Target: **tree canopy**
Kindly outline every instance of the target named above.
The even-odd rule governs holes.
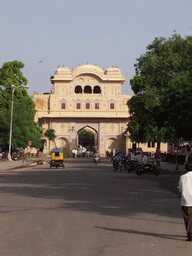
[[[14,92],[13,103],[14,101],[13,108],[12,135],[12,146],[17,147],[27,147],[28,140],[32,140],[32,146],[38,148],[42,146],[42,142],[40,139],[42,135],[42,130],[36,126],[38,125],[34,122],[35,108],[34,102],[28,94],[26,90],[22,85],[27,85],[27,79],[23,75],[20,69],[24,67],[23,63],[16,61],[8,62],[3,64],[2,68],[0,68],[0,143],[9,143],[10,120],[11,116],[11,104],[13,84],[16,88]]]
[[[139,142],[155,141],[164,142],[177,142],[181,137],[184,139],[192,139],[192,106],[191,108],[192,97],[192,37],[190,36],[183,38],[179,34],[174,34],[171,38],[167,39],[163,38],[156,38],[151,44],[147,46],[147,51],[137,59],[137,63],[134,65],[136,74],[130,81],[132,89],[135,94],[128,102],[130,117],[130,121],[128,125],[128,130],[132,141]]]
[[[55,132],[55,130],[53,129],[49,129],[45,131],[44,136],[45,136],[50,140],[48,141],[53,141],[53,143],[56,137]]]
[[[94,134],[90,131],[86,129],[82,129],[79,133],[79,143],[83,146],[93,146],[94,144]]]

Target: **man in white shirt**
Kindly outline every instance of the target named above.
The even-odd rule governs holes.
[[[147,155],[144,155],[143,160],[142,158],[143,164],[147,165],[148,164],[148,160]]]
[[[73,147],[72,153],[74,159],[75,157],[75,149]]]
[[[187,234],[187,241],[191,241],[192,243],[192,162],[188,162],[186,166],[187,173],[181,176],[179,180],[179,190],[181,194],[181,205],[182,213],[184,220],[186,230]]]
[[[136,161],[137,159],[136,160],[137,156],[136,158],[136,153],[133,153],[131,156],[131,160]]]
[[[137,160],[141,165],[142,163],[143,158],[141,153],[139,152],[137,156]]]

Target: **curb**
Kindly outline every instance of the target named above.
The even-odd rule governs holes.
[[[31,164],[18,166],[7,169],[0,170],[0,172],[4,172],[13,170],[17,169],[21,169],[25,168],[34,167],[38,165],[43,165],[48,163],[46,162],[42,162],[44,163],[38,163],[40,164],[34,163]]]

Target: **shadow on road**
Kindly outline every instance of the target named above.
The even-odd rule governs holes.
[[[112,167],[102,163],[96,166],[90,161],[85,161],[86,163],[83,168],[79,161],[69,160],[66,164],[66,169],[50,169],[46,166],[40,168],[36,167],[28,171],[26,171],[4,174],[0,177],[1,188],[0,193],[8,193],[12,196],[18,195],[32,198],[57,200],[57,205],[45,210],[65,210],[69,209],[75,211],[80,211],[115,216],[133,216],[134,214],[143,213],[155,214],[168,217],[180,218],[181,217],[178,193],[175,189],[175,185],[171,178],[167,176],[161,177],[157,177],[150,175],[144,175],[140,177],[135,174],[121,173],[116,173],[112,172]],[[166,190],[159,189],[164,186]],[[6,211],[3,205],[2,211]],[[173,192],[171,194],[167,189]],[[25,207],[23,210],[26,211]]]
[[[95,228],[102,229],[107,231],[116,232],[122,232],[132,234],[148,236],[156,237],[161,238],[175,240],[183,241],[186,237],[184,236],[173,235],[161,234],[149,232],[142,232],[134,230],[130,230],[120,229],[109,228],[103,227],[95,226]]]

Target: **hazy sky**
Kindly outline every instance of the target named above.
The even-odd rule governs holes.
[[[35,90],[40,94],[46,92],[50,92],[52,86],[50,80],[50,76],[52,76],[59,65],[67,67],[71,69],[87,63],[92,64],[96,64],[102,68],[107,69],[108,67],[117,66],[125,77],[126,81],[122,87],[123,94],[133,94],[129,81],[135,74],[134,64],[139,56],[146,52],[146,46],[152,42],[157,37],[164,37],[169,38],[175,31],[183,37],[192,34],[192,0],[80,0],[0,0],[0,42],[1,46],[0,51],[0,67],[5,62],[16,60],[23,62],[26,67],[22,70],[24,75],[28,80],[28,85],[30,86],[29,93],[32,96]]]

